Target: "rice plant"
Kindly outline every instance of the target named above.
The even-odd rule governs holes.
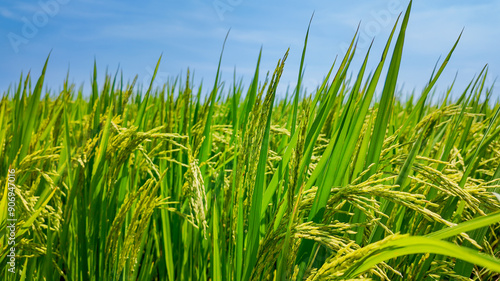
[[[500,278],[500,137],[500,103],[492,100],[493,85],[486,85],[487,66],[463,89],[451,88],[440,97],[432,90],[459,43],[459,37],[443,62],[436,67],[423,91],[407,100],[398,98],[396,87],[412,2],[393,28],[376,69],[366,74],[369,50],[355,78],[350,80],[351,63],[356,53],[356,34],[345,56],[334,63],[320,86],[313,92],[302,92],[301,85],[309,29],[306,34],[296,89],[280,99],[275,96],[286,61],[288,50],[278,62],[274,71],[260,78],[260,53],[257,59],[255,73],[248,88],[237,79],[225,84],[220,79],[220,60],[214,85],[207,90],[194,82],[189,72],[169,81],[162,88],[152,88],[160,58],[149,86],[145,92],[136,84],[137,78],[128,82],[116,74],[105,74],[104,85],[98,85],[96,63],[90,94],[65,80],[61,92],[43,92],[43,86],[48,58],[34,87],[29,73],[3,93],[0,110],[0,279],[5,280],[336,280],[496,280]],[[14,274],[12,268],[11,232],[15,227]],[[10,215],[10,199],[15,198],[15,217]],[[374,97],[378,85],[383,87],[379,100]],[[452,90],[463,94],[451,98]],[[386,76],[381,72],[388,65]]]

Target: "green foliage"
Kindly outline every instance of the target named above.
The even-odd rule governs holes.
[[[95,64],[90,96],[65,81],[63,89],[57,96],[43,95],[42,88],[47,62],[33,90],[30,75],[20,78],[19,85],[3,94],[0,107],[0,280],[7,280],[434,280],[495,280],[500,278],[500,191],[500,104],[491,102],[492,90],[486,84],[487,67],[478,75],[454,102],[447,92],[443,101],[437,104],[430,94],[458,44],[458,39],[443,62],[435,71],[417,101],[403,101],[395,94],[407,25],[409,21],[411,2],[400,26],[396,22],[374,73],[366,74],[370,49],[353,81],[348,78],[356,51],[356,33],[347,52],[335,69],[335,61],[324,81],[314,92],[306,93],[301,88],[309,27],[306,34],[296,89],[283,100],[275,97],[288,52],[279,61],[271,77],[259,78],[262,49],[258,56],[255,74],[248,88],[235,78],[232,85],[224,90],[220,77],[221,54],[214,84],[204,99],[202,85],[195,87],[189,75],[170,80],[162,88],[154,88],[152,79],[145,94],[137,89],[136,78],[127,84],[117,75],[106,74],[103,86],[98,88]],[[16,276],[7,271],[7,207],[9,167],[16,169]],[[384,66],[388,66],[380,100],[374,98]],[[392,37],[397,38],[391,55]]]

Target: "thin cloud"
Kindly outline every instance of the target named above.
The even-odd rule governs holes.
[[[0,15],[2,18],[16,21],[20,21],[20,17],[15,13],[13,12],[9,9],[2,7],[0,7]]]

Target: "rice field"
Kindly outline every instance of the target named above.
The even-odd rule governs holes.
[[[91,93],[86,92],[65,80],[61,92],[42,91],[48,58],[39,77],[21,76],[17,84],[3,92],[0,109],[0,280],[310,280],[500,280],[500,103],[493,99],[493,86],[486,83],[487,67],[481,70],[465,89],[450,88],[446,93],[435,93],[434,87],[460,41],[452,42],[450,52],[436,67],[423,91],[404,101],[396,93],[396,88],[411,4],[394,26],[382,54],[356,52],[356,34],[344,57],[339,57],[316,90],[309,92],[300,91],[307,44],[307,30],[296,89],[277,99],[277,87],[288,56],[286,51],[274,70],[264,77],[260,76],[260,54],[256,61],[255,75],[247,87],[240,80],[220,81],[220,63],[213,88],[195,85],[190,73],[172,79],[160,88],[152,87],[160,59],[149,87],[140,88],[135,80],[126,82],[117,74],[106,74],[104,83],[100,86],[95,65]],[[372,70],[365,69],[370,56],[380,56],[379,64]],[[360,69],[352,69],[351,62],[356,55],[366,58]]]

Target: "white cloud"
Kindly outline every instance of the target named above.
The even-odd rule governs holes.
[[[434,54],[442,48],[450,48],[457,38],[463,27],[466,27],[459,46],[462,48],[485,51],[490,49],[491,44],[499,44],[500,31],[498,28],[499,21],[496,15],[500,12],[498,3],[490,3],[488,4],[473,4],[469,5],[453,6],[437,9],[430,9],[415,11],[412,16],[409,28],[408,35],[409,42],[415,43],[412,52],[423,54]]]
[[[16,21],[20,19],[20,17],[18,16],[10,10],[6,8],[2,7],[0,7],[0,16],[7,19],[16,20]]]

